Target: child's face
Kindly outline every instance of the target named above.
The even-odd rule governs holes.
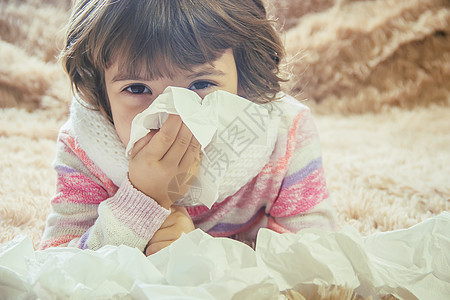
[[[192,72],[179,69],[175,76],[171,77],[164,77],[154,80],[145,80],[145,74],[141,74],[143,78],[129,78],[120,74],[117,61],[109,68],[105,70],[105,83],[115,127],[119,137],[124,145],[128,144],[130,133],[132,120],[136,115],[144,110],[169,86],[173,86],[187,88],[196,92],[199,96],[203,98],[208,94],[216,90],[223,90],[234,94],[238,94],[238,78],[236,66],[232,49],[227,49],[224,54],[211,64],[209,63],[194,67]]]

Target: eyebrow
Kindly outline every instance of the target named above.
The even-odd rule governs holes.
[[[199,77],[208,76],[223,76],[227,75],[222,71],[211,67],[208,67],[201,69],[196,72],[193,73],[188,75],[187,78],[191,78],[190,79]],[[112,83],[120,81],[147,81],[151,80],[150,78],[141,76],[132,75],[125,73],[118,73],[113,77],[111,81]]]
[[[226,75],[223,71],[208,67],[209,68],[201,69],[198,71],[187,76],[189,78],[195,78],[205,76],[224,76]]]
[[[126,81],[146,81],[150,79],[144,77],[138,76],[134,76],[124,73],[118,73],[112,78],[111,82]]]

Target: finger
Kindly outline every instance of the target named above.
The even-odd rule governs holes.
[[[178,239],[184,231],[182,230],[177,230],[175,225],[173,225],[165,228],[161,228],[157,231],[155,233],[149,243],[150,244],[167,241],[170,241]]]
[[[171,213],[179,212],[184,214],[185,215],[190,217],[190,216],[186,208],[182,206],[173,205],[171,208]]]
[[[174,242],[175,241],[164,241],[162,242],[158,242],[153,244],[149,244],[147,247],[145,252],[146,256],[148,256],[154,254],[170,245],[170,244]]]
[[[134,158],[150,141],[153,137],[159,130],[160,129],[155,129],[157,130],[152,130],[145,136],[139,140],[135,143],[132,149],[131,156],[131,158]]]
[[[163,223],[160,228],[160,230],[169,227],[171,227],[176,224],[179,219],[184,216],[189,218],[190,221],[190,216],[185,207],[177,206],[173,205],[171,208],[171,214],[167,217]]]
[[[201,146],[197,139],[193,137],[190,144],[188,148],[185,152],[179,164],[180,169],[187,172],[190,168],[196,169],[196,168],[200,166],[202,157]]]
[[[164,228],[162,228],[157,231],[149,242],[148,245],[164,242],[170,241],[174,241],[178,239],[182,236],[183,233],[186,234],[194,230],[195,229],[192,224],[188,224],[187,220],[182,222],[187,224],[179,224]]]
[[[177,115],[169,115],[168,119],[165,121],[159,131],[157,132],[149,143],[149,147],[146,147],[147,154],[148,156],[158,160],[162,159],[167,152],[171,147],[177,137],[177,136],[182,124],[181,118]]]
[[[184,155],[186,151],[189,147],[193,136],[191,132],[187,126],[183,123],[181,126],[177,136],[175,140],[170,148],[164,156],[163,161],[171,164],[172,165],[178,166]]]

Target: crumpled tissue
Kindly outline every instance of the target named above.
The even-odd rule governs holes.
[[[149,107],[133,119],[129,142],[126,148],[126,157],[130,156],[134,144],[153,129],[159,129],[166,120],[169,114],[179,115],[183,121],[202,146],[203,157],[200,169],[188,192],[175,204],[188,206],[202,204],[210,208],[219,198],[223,201],[228,196],[233,194],[240,188],[257,175],[268,161],[276,140],[280,120],[280,116],[269,109],[269,105],[256,104],[246,99],[228,92],[219,90],[209,94],[203,99],[196,93],[188,89],[176,87],[167,87],[164,92],[155,99]]]
[[[340,232],[331,232],[315,229],[305,229],[296,234],[274,234],[266,230],[260,230],[256,247],[256,252],[281,290],[291,288],[297,285],[301,286],[303,290],[315,290],[307,286],[333,285],[346,286],[355,289],[355,293],[366,298],[380,299],[380,295],[387,295],[391,294],[400,299],[450,299],[450,213],[444,212],[439,215],[424,221],[408,229],[373,234],[362,238],[357,230],[349,226],[344,227]]]
[[[147,258],[139,250],[125,246],[106,246],[96,251],[67,248],[57,248],[34,252],[30,238],[18,238],[0,246],[0,295],[6,299],[108,299],[112,298],[143,299],[283,299],[279,292],[292,287],[305,295],[316,286],[340,285],[355,289],[357,295],[379,299],[384,295],[391,294],[400,299],[448,299],[450,292],[450,213],[444,212],[438,216],[431,218],[408,229],[374,234],[364,238],[353,228],[348,226],[336,233],[317,229],[305,229],[296,234],[279,234],[267,229],[261,229],[258,235],[255,252],[245,244],[226,238],[213,238],[198,229],[182,237],[166,248]]]
[[[0,298],[13,299],[107,299],[119,298],[134,299],[231,299],[235,294],[252,291],[255,295],[271,295],[276,296],[279,292],[274,281],[257,263],[256,253],[248,246],[237,241],[225,238],[213,238],[200,230],[196,230],[183,236],[170,246],[147,258],[137,249],[125,246],[106,246],[96,251],[67,248],[55,248],[42,251],[34,251],[29,238],[21,237],[3,245],[0,249]],[[263,288],[257,291],[258,286]]]

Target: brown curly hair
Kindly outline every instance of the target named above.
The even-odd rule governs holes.
[[[138,75],[143,67],[149,77],[154,79],[163,76],[172,76],[175,67],[190,70],[195,66],[215,61],[227,49],[232,48],[236,63],[239,87],[245,97],[254,102],[263,103],[273,101],[280,90],[280,83],[284,80],[280,74],[280,63],[284,57],[284,48],[272,22],[267,17],[265,8],[261,0],[106,0],[80,0],[75,1],[66,34],[65,47],[62,51],[60,57],[64,67],[70,78],[73,91],[94,108],[100,110],[112,122],[111,114],[104,81],[104,71],[120,57],[120,68],[130,75]]]

